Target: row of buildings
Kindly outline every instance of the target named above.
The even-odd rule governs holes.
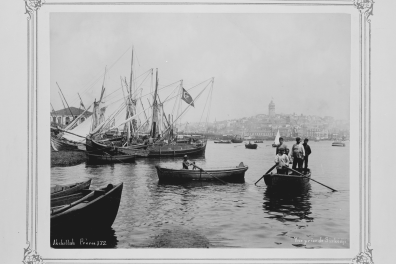
[[[278,131],[282,137],[306,137],[316,139],[330,139],[349,138],[349,122],[344,120],[336,120],[330,116],[323,117],[310,115],[282,114],[276,114],[275,109],[275,105],[272,100],[268,106],[268,114],[259,114],[255,116],[238,119],[219,121],[207,125],[199,124],[189,124],[186,128],[187,132],[201,132],[219,134],[243,135],[249,137],[260,139],[271,139],[275,137]],[[184,130],[182,125],[181,130]]]

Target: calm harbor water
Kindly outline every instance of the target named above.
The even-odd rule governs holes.
[[[245,175],[245,183],[223,185],[217,182],[203,183],[197,182],[182,184],[160,184],[154,166],[158,164],[181,169],[182,158],[137,159],[135,163],[127,164],[93,165],[82,164],[71,167],[51,167],[51,184],[67,184],[92,178],[91,188],[102,187],[110,183],[124,182],[124,186],[119,211],[112,228],[99,231],[93,235],[92,240],[99,239],[107,241],[107,246],[120,248],[147,247],[152,246],[154,238],[165,230],[184,229],[192,230],[207,238],[213,247],[272,248],[349,248],[349,141],[345,147],[331,147],[331,141],[309,142],[312,150],[309,163],[312,173],[312,178],[339,191],[334,192],[312,181],[310,187],[297,193],[276,193],[269,191],[263,181],[253,185],[268,169],[274,165],[275,149],[270,146],[270,141],[259,142],[257,150],[245,149],[244,144],[216,144],[209,140],[204,157],[190,159],[203,168],[235,166],[242,162],[249,167]],[[285,142],[290,148],[294,142]]]

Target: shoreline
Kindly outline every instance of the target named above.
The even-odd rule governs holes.
[[[51,167],[65,167],[78,165],[85,162],[86,161],[86,157],[85,152],[81,150],[76,150],[78,151],[51,151]]]

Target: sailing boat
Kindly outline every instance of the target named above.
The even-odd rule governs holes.
[[[278,129],[277,134],[275,138],[274,143],[273,142],[272,147],[276,147],[280,144],[279,140],[280,136],[279,130]]]

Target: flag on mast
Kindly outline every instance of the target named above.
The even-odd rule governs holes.
[[[188,104],[194,107],[194,103],[192,98],[190,94],[183,88],[181,89],[183,89],[182,94],[181,100],[182,99]]]

